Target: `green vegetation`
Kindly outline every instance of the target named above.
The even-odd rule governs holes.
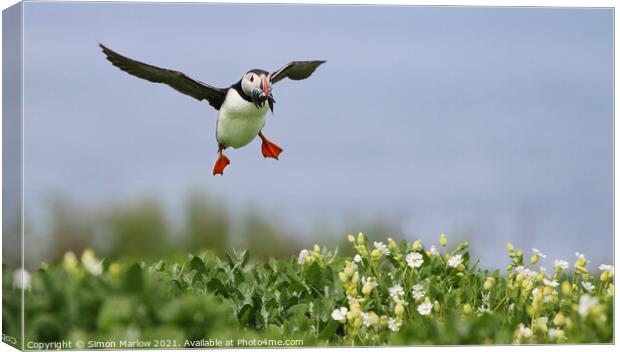
[[[233,340],[233,346],[238,346],[239,339],[269,341],[255,346],[294,344],[298,346],[523,343],[611,343],[613,336],[613,266],[601,266],[595,275],[588,272],[586,258],[579,253],[569,272],[569,262],[555,260],[553,272],[542,271],[540,265],[545,255],[536,249],[530,258],[508,244],[510,263],[504,272],[483,270],[469,257],[467,241],[451,248],[443,234],[436,246],[425,247],[419,242],[393,241],[368,243],[364,235],[347,236],[355,256],[341,256],[317,245],[288,260],[253,260],[248,251],[230,253],[222,258],[212,253],[190,255],[180,263],[157,262],[152,264],[99,260],[91,250],[84,251],[79,258],[71,252],[66,253],[61,263],[41,266],[25,283],[25,344],[65,341],[115,341],[117,349],[119,341],[150,341],[150,347],[202,347],[213,341]],[[17,336],[20,295],[4,295],[4,318],[5,333]],[[4,292],[19,292],[11,272],[4,268]]]

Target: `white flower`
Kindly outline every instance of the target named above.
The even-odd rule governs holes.
[[[369,313],[363,312],[362,314],[363,324],[364,326],[369,327],[370,325],[370,318]]]
[[[484,305],[483,305],[478,308],[478,312],[484,314],[491,314],[492,312],[488,306]]]
[[[18,268],[20,269],[16,269],[13,273],[13,282],[16,287],[20,289],[30,289],[31,287],[32,278],[30,273],[26,270],[22,268]]]
[[[402,303],[402,298],[404,295],[404,291],[401,285],[397,284],[392,287],[389,290],[390,297],[397,303]]]
[[[435,245],[431,245],[430,249],[429,250],[430,255],[436,255],[438,254],[437,247],[436,249]]]
[[[356,263],[360,263],[362,259],[360,255],[358,254],[356,254],[353,259],[354,262]]]
[[[565,270],[569,267],[569,263],[567,261],[563,260],[555,260],[554,262],[554,266],[557,270],[558,268],[564,270]]]
[[[361,281],[362,285],[363,286],[367,284],[370,286],[370,290],[374,289],[377,285],[377,283],[374,277],[362,277]]]
[[[550,339],[552,339],[561,340],[565,338],[564,331],[560,329],[556,328],[550,328],[548,331],[548,335]]]
[[[525,278],[532,279],[537,275],[537,272],[529,269],[522,266],[519,266],[514,269],[517,273],[521,273]]]
[[[518,325],[518,329],[519,333],[522,337],[529,338],[532,334],[532,330],[524,325],[525,324],[521,323]]]
[[[558,286],[560,284],[557,281],[553,280],[549,280],[545,278],[543,281],[544,285],[549,286],[554,288]]]
[[[103,268],[102,261],[97,260],[93,251],[87,248],[82,254],[81,259],[83,265],[86,270],[90,273],[95,276],[99,275],[103,272]]]
[[[423,263],[424,262],[423,257],[420,253],[414,252],[407,254],[406,259],[405,257],[408,266],[412,268],[416,268],[420,267]]]
[[[585,255],[581,253],[577,252],[576,251],[575,255],[578,260],[582,259],[585,260]]]
[[[412,291],[412,295],[414,299],[420,299],[424,298],[425,294],[425,292],[424,288],[421,284],[417,284],[413,286]]]
[[[589,296],[590,295],[584,294],[586,295],[581,296],[579,301],[578,312],[580,316],[585,317],[589,312],[598,302],[598,298]]]
[[[452,256],[448,261],[448,265],[451,267],[455,268],[460,264],[461,264],[463,259],[461,254],[459,254]]]
[[[534,288],[531,292],[532,300],[535,300],[538,295],[538,294],[540,291],[538,287]]]
[[[376,242],[376,240],[373,244],[375,248],[380,250],[383,254],[383,255],[387,255],[389,254],[389,250],[386,245],[381,242]]]
[[[603,272],[608,272],[612,277],[614,274],[614,268],[612,265],[602,264],[599,266],[599,270],[600,270]]]
[[[389,318],[388,322],[388,326],[391,331],[395,332],[399,331],[402,325],[402,321],[398,320],[400,319]]]
[[[342,308],[336,309],[334,310],[331,315],[332,319],[333,319],[342,323],[344,323],[346,320],[346,316],[348,312],[348,308],[344,307],[340,307]]]
[[[424,302],[419,305],[418,304],[417,310],[419,314],[425,316],[431,314],[431,313],[433,306],[431,302]]]
[[[546,255],[541,252],[541,251],[536,248],[532,248],[533,253],[536,255],[537,255],[542,258],[546,258]]]
[[[594,287],[594,286],[591,282],[583,281],[582,284],[583,287],[586,291],[591,292],[593,291]]]
[[[299,264],[302,265],[304,264],[307,257],[310,256],[310,252],[306,249],[302,249],[299,254],[298,261]]]

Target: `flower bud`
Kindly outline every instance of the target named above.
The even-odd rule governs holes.
[[[508,249],[509,253],[513,253],[514,251],[514,246],[509,242],[507,242],[506,247]]]
[[[313,247],[313,251],[317,253],[320,253],[321,250],[319,245],[317,244],[316,243]]]
[[[110,274],[115,276],[119,274],[120,274],[121,268],[120,264],[116,263],[111,263],[108,269],[108,270],[110,273]]]
[[[355,272],[355,268],[353,266],[351,262],[347,262],[345,268],[343,272],[346,277],[352,277],[354,272]]]
[[[78,262],[76,255],[73,252],[69,251],[70,252],[65,253],[63,260],[63,266],[65,270],[69,272],[75,272],[73,271],[77,270]]]
[[[392,252],[397,251],[397,245],[395,241],[391,238],[388,238],[387,244],[388,242],[388,247]]]
[[[534,265],[537,263],[538,263],[539,259],[539,255],[538,254],[534,254],[531,259],[530,262],[533,266]]]
[[[404,312],[404,308],[403,304],[399,303],[395,306],[394,311],[395,315],[398,316],[402,316],[402,315]]]
[[[553,320],[553,323],[557,326],[561,326],[564,324],[565,318],[564,314],[562,312],[558,312],[555,316]]]
[[[380,318],[380,324],[383,325],[387,325],[387,323],[389,319],[387,315],[382,315]]]
[[[421,249],[422,245],[420,240],[415,240],[412,245],[412,250],[415,251],[419,251],[417,250]]]
[[[609,272],[607,271],[603,271],[600,276],[600,281],[602,282],[604,282],[608,281],[609,277]]]
[[[362,290],[362,294],[366,296],[370,295],[371,291],[372,291],[372,287],[371,283],[367,282],[363,285]]]
[[[486,290],[490,290],[492,287],[495,281],[495,279],[494,278],[489,276],[490,277],[487,277],[484,283],[484,289]]]
[[[356,271],[355,271],[352,276],[351,281],[353,284],[357,284],[359,281],[359,273]]]
[[[546,326],[547,320],[547,318],[545,317],[540,317],[542,318],[537,318],[534,323],[534,327],[536,331],[543,332],[541,333],[546,334],[548,329],[547,324]]]
[[[353,235],[349,234],[348,233],[347,238],[348,242],[352,243],[355,242],[355,237]]]
[[[433,306],[433,310],[437,312],[439,312],[441,307],[440,303],[437,301],[435,301]]]
[[[570,295],[571,291],[571,285],[569,281],[563,281],[561,285],[561,290],[562,294],[566,296]]]
[[[339,278],[343,283],[346,282],[347,282],[347,277],[344,272],[339,272],[338,274]]]
[[[470,314],[471,312],[471,306],[467,303],[463,305],[463,312],[466,314]]]
[[[442,233],[441,235],[440,233],[440,242],[441,246],[445,247],[447,244],[447,240],[446,235]]]
[[[459,263],[456,267],[457,271],[461,272],[465,270],[465,267],[463,263]]]
[[[378,324],[380,319],[379,320],[379,316],[374,312],[372,311],[368,313],[368,317],[369,323],[371,326],[374,326]]]
[[[376,260],[380,259],[383,255],[383,253],[382,251],[378,249],[374,249],[371,253],[371,258],[375,260]]]
[[[364,245],[365,243],[365,237],[363,233],[361,231],[358,235],[357,240],[357,244],[360,245]]]

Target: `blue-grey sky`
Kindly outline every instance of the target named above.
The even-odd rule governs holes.
[[[44,218],[46,196],[62,192],[84,207],[156,193],[174,212],[190,187],[204,187],[224,197],[232,208],[254,205],[270,211],[298,233],[310,232],[319,218],[346,231],[361,231],[339,221],[350,216],[384,216],[397,221],[402,233],[386,235],[436,241],[438,234],[470,233],[475,252],[487,264],[505,263],[504,243],[509,240],[522,248],[539,247],[552,258],[573,259],[575,250],[589,255],[595,264],[612,259],[612,9],[434,7],[272,6],[187,4],[70,3],[26,3],[24,19],[25,59],[26,209],[31,218]],[[285,150],[280,161],[262,159],[259,141],[227,153],[232,162],[222,178],[210,175],[217,148],[214,136],[216,110],[162,85],[154,84],[125,74],[106,61],[97,46],[98,40],[126,56],[179,71],[221,88],[237,81],[246,70],[257,67],[273,71],[291,60],[320,59],[328,60],[306,82],[282,81],[274,87],[276,107],[263,132]]]

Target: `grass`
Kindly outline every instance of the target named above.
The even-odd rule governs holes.
[[[578,256],[572,265],[556,260],[553,271],[542,271],[540,265],[545,255],[537,251],[528,257],[508,244],[508,267],[493,271],[480,269],[467,252],[469,243],[449,246],[443,234],[437,246],[425,247],[418,241],[397,243],[390,239],[384,243],[368,243],[363,234],[347,237],[357,254],[353,257],[344,257],[317,245],[288,260],[252,260],[248,251],[231,253],[223,258],[210,253],[188,256],[187,260],[177,263],[159,262],[151,264],[102,261],[91,251],[85,251],[79,258],[68,252],[61,264],[43,264],[25,283],[25,346],[62,341],[115,343],[114,347],[141,347],[118,344],[137,341],[148,342],[150,347],[179,347],[248,346],[379,345],[577,343],[611,343],[613,339],[613,267],[601,267],[595,274],[588,271],[586,257]],[[3,278],[3,332],[10,336],[19,336],[19,283],[13,281],[11,272],[5,267]]]

